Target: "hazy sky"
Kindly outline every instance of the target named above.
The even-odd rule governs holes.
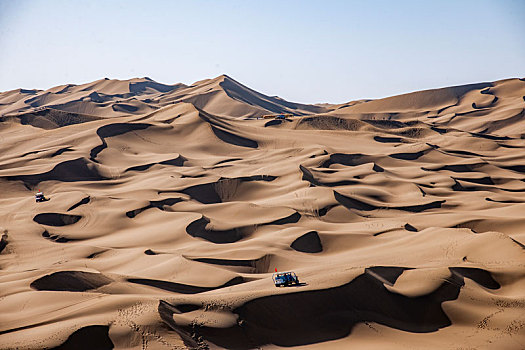
[[[225,74],[258,91],[298,102],[344,102],[355,99],[383,97],[423,89],[525,76],[525,0],[471,1],[285,1],[226,1],[187,0],[183,1],[52,1],[20,1],[0,0],[0,91],[23,87],[45,89],[65,83],[83,83],[105,77],[123,79],[146,76],[163,83],[188,83]]]

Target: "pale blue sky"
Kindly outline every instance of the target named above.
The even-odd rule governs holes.
[[[525,0],[473,1],[247,1],[212,1],[196,0],[174,1],[84,1],[78,0],[18,1],[0,0],[0,91],[18,88],[34,88],[45,89],[65,83],[83,83],[105,77],[123,79],[146,76],[163,83],[188,83],[217,76],[224,73],[258,91],[298,102],[344,102],[361,98],[378,98],[423,89],[525,76]]]

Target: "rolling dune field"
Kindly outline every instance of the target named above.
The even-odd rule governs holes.
[[[125,81],[104,79],[81,85],[62,85],[45,91],[20,89],[0,93],[0,349],[7,349],[403,349],[525,349],[525,79],[512,79],[422,91],[376,100],[360,100],[338,105],[305,105],[261,94],[225,75],[191,84],[165,85],[144,77]],[[271,274],[276,271],[295,271],[301,284],[282,288],[274,287]],[[49,200],[35,203],[35,193],[40,189]]]

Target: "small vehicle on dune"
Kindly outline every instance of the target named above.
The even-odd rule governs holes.
[[[276,287],[283,287],[295,285],[299,285],[299,280],[295,273],[293,272],[277,272],[272,275],[272,278]]]
[[[35,195],[35,198],[36,202],[44,202],[48,200],[49,199],[45,197],[42,191],[38,191]]]

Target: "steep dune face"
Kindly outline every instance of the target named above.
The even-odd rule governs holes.
[[[377,100],[335,105],[302,105],[263,95],[225,76],[188,85],[164,85],[147,78],[126,81],[102,80],[82,85],[65,85],[44,91],[18,90],[0,93],[0,212],[0,348],[40,349],[45,348],[155,349],[214,348],[241,349],[286,347],[313,348],[432,348],[519,349],[525,342],[525,222],[523,218],[525,183],[525,147],[523,123],[525,81],[515,79],[419,92]],[[271,280],[274,270],[296,272],[299,285],[277,289]],[[272,113],[290,113],[296,116],[270,120],[249,118]],[[48,200],[35,204],[34,192],[43,190]]]

